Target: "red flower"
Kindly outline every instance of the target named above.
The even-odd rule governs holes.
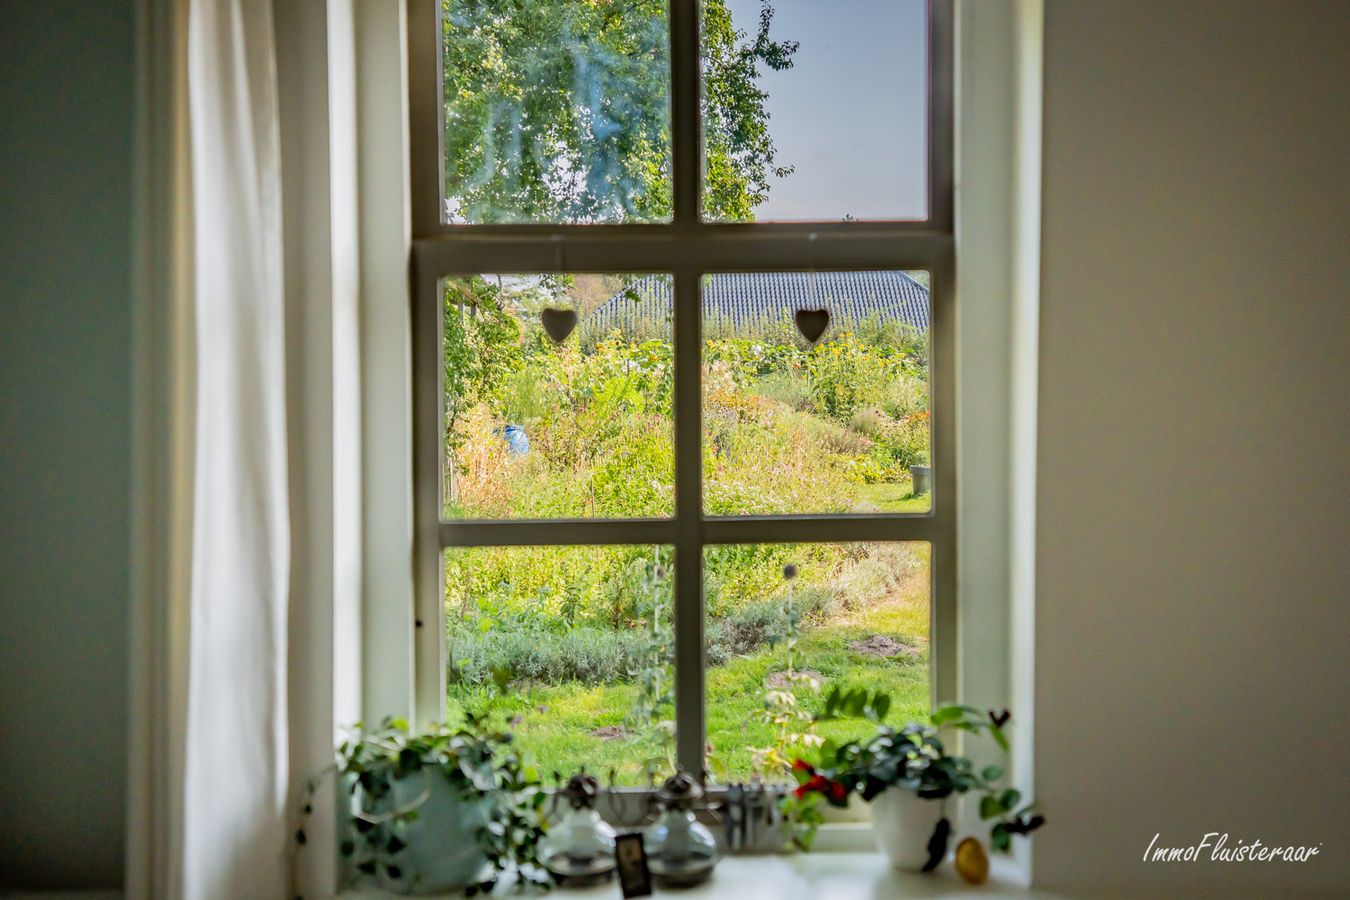
[[[804,760],[799,759],[794,762],[792,768],[797,771],[813,771],[812,765]]]
[[[822,775],[816,774],[810,780],[795,789],[794,794],[798,799],[804,798],[806,794],[814,792],[824,792],[828,784],[827,780]]]
[[[845,786],[839,782],[832,782],[829,786],[829,797],[833,802],[841,803],[845,800],[846,794]]]

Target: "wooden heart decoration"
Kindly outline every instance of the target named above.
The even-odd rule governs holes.
[[[799,331],[808,342],[813,344],[817,342],[825,332],[829,325],[830,317],[828,310],[824,309],[816,309],[810,310],[803,309],[795,311],[795,322]]]
[[[554,342],[560,344],[567,338],[574,329],[577,323],[577,315],[574,310],[568,309],[544,308],[541,313],[541,322],[545,331]]]

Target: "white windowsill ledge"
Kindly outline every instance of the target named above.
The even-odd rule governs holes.
[[[785,900],[792,897],[808,900],[940,900],[978,897],[984,900],[1054,900],[1055,895],[1029,889],[1014,883],[1012,862],[1002,858],[992,860],[991,878],[980,888],[965,884],[954,872],[949,862],[933,875],[903,873],[891,868],[879,853],[841,853],[815,852],[807,854],[726,857],[719,862],[710,881],[697,887],[675,891],[656,890],[653,897],[686,900]],[[556,890],[550,895],[561,898],[616,898],[621,895],[615,882],[584,889]],[[392,896],[376,891],[355,891],[341,895],[341,900],[387,900]]]

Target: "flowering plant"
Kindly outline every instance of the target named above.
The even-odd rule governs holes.
[[[792,767],[794,774],[799,777],[799,784],[792,794],[799,800],[805,799],[808,794],[819,793],[836,805],[846,805],[848,790],[843,781],[832,781],[810,764],[800,759],[795,761]]]
[[[980,819],[993,822],[989,842],[994,850],[1008,851],[1013,835],[1026,835],[1045,824],[1044,816],[1033,812],[1034,803],[1021,804],[1021,794],[1014,788],[999,789],[996,785],[1005,773],[998,765],[977,769],[969,758],[948,753],[941,737],[948,729],[989,735],[1006,754],[1008,746],[1003,730],[1010,718],[1008,711],[986,713],[967,706],[945,706],[933,713],[928,723],[910,722],[897,730],[883,723],[890,705],[889,696],[879,692],[871,697],[861,688],[843,694],[837,686],[826,697],[823,719],[847,716],[867,718],[877,723],[877,733],[869,739],[838,744],[828,740],[821,747],[819,767],[799,758],[791,767],[798,784],[788,805],[808,832],[803,848],[809,848],[810,838],[823,817],[818,807],[821,801],[843,808],[854,791],[868,802],[890,787],[913,791],[923,799],[938,799],[974,791],[981,794]],[[930,845],[930,869],[945,855],[951,824],[943,818]]]

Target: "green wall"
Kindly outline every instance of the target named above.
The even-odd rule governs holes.
[[[0,836],[0,888],[118,887],[122,881],[125,764],[131,401],[130,382],[133,5],[130,1],[49,0],[0,3]]]

